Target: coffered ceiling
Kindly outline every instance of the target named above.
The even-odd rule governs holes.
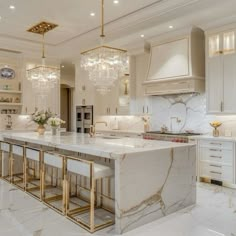
[[[20,51],[32,56],[38,55],[40,51],[40,45],[41,39],[40,35],[27,32],[30,27],[41,21],[46,21],[60,25],[46,35],[46,44],[49,57],[56,57],[62,59],[71,59],[77,57],[81,50],[98,43],[100,16],[100,0],[4,0],[0,0],[0,48],[10,49]],[[105,21],[106,25],[105,29],[107,36],[107,42],[127,46],[130,44],[139,43],[144,40],[140,38],[140,34],[145,34],[145,39],[170,31],[168,27],[170,24],[174,26],[173,30],[190,25],[206,26],[211,21],[227,18],[231,21],[236,21],[234,10],[236,6],[236,0],[130,0],[119,0],[119,4],[114,4],[113,0],[105,0]],[[16,9],[9,9],[12,4]],[[93,12],[95,16],[89,14]]]

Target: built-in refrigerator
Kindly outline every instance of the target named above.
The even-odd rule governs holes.
[[[76,125],[77,133],[89,133],[90,131],[90,126],[93,125],[93,106],[77,106],[76,109]]]

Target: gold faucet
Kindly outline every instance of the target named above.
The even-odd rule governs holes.
[[[96,124],[105,124],[105,126],[108,126],[108,123],[105,121],[97,121],[97,123],[96,121],[94,125],[90,125],[90,132],[89,133],[90,137],[94,137],[96,133]]]

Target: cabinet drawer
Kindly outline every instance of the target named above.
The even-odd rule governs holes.
[[[200,150],[200,160],[205,161],[217,162],[226,164],[232,166],[233,166],[233,151],[231,150],[217,148],[213,148],[201,147]]]
[[[1,150],[6,152],[10,152],[10,144],[2,142],[1,145]]]
[[[207,177],[215,180],[224,181],[228,182],[233,183],[233,167],[221,165],[207,163],[201,162],[200,167],[200,177]]]
[[[212,140],[200,140],[200,147],[218,148],[225,149],[233,150],[233,142],[218,141]]]

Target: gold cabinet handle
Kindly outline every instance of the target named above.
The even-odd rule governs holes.
[[[221,159],[222,157],[221,156],[217,156],[211,155],[210,157],[214,158],[218,158]]]
[[[222,175],[222,173],[220,172],[214,171],[210,171],[210,173]]]
[[[212,142],[209,144],[213,145],[217,145],[221,146],[223,144],[219,143],[216,143]]]
[[[220,107],[222,113],[224,110],[224,104],[225,103],[221,102],[221,109]]]
[[[211,168],[212,167],[222,168],[222,166],[218,165],[210,164]]]
[[[210,151],[214,151],[221,152],[223,151],[219,149],[210,149]]]

